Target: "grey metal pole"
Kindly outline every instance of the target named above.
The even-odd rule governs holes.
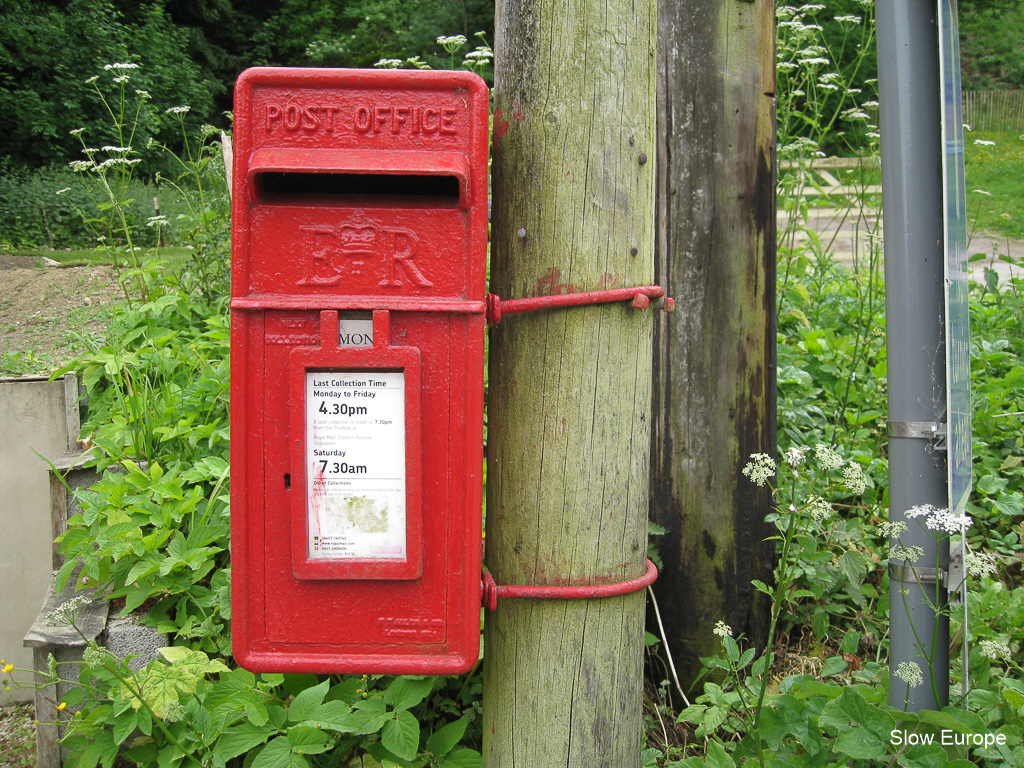
[[[937,448],[934,431],[945,422],[944,283],[942,144],[937,8],[935,0],[878,0],[877,9],[879,84],[881,123],[884,241],[886,291],[889,445],[889,507],[892,520],[903,520],[905,511],[920,504],[948,507],[945,454]],[[936,570],[948,564],[948,544],[938,547],[934,538],[911,520],[901,542],[921,547],[925,555],[916,562],[890,561],[890,704],[913,711],[940,708],[948,703],[949,620],[928,606],[946,604],[946,588],[935,579]],[[912,687],[895,673],[902,662],[918,664],[924,683]]]

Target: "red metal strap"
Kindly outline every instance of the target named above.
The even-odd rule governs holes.
[[[495,294],[488,294],[486,300],[487,308],[486,315],[488,325],[496,325],[504,315],[560,307],[569,307],[621,301],[631,301],[633,307],[643,310],[650,304],[650,299],[664,297],[665,291],[661,286],[644,286],[639,287],[611,289],[517,299],[503,300]],[[669,313],[674,310],[674,299],[665,297],[663,309]]]
[[[534,598],[539,599],[588,599],[618,596],[641,590],[653,583],[659,574],[654,563],[648,559],[645,574],[632,580],[607,584],[580,586],[536,585],[497,585],[486,566],[482,570],[481,595],[483,604],[490,610],[496,610],[498,597]]]

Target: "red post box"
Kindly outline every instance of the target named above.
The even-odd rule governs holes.
[[[487,88],[478,76],[465,72],[254,68],[242,73],[236,85],[233,195],[231,387],[233,644],[238,663],[254,671],[450,674],[470,669],[479,656],[483,379],[487,213]]]

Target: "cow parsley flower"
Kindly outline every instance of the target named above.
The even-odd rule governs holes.
[[[907,510],[904,514],[907,518],[911,519],[932,514],[933,512],[937,511],[935,507],[930,504],[924,504],[922,505],[916,505]]]
[[[83,660],[87,666],[96,667],[103,665],[106,660],[110,657],[110,652],[99,646],[90,644],[85,650],[83,654]]]
[[[863,470],[859,464],[851,461],[843,468],[843,481],[846,488],[853,494],[858,495],[863,494],[867,487],[867,480]]]
[[[995,575],[996,571],[996,560],[994,556],[988,553],[981,552],[967,551],[964,556],[964,563],[967,570],[970,575],[975,577],[990,576]]]
[[[885,537],[896,539],[907,530],[907,524],[903,521],[890,521],[879,524],[877,529],[879,534]]]
[[[898,664],[896,669],[893,674],[898,678],[904,681],[911,687],[916,687],[923,684],[923,675],[920,665],[915,662],[902,661]]]
[[[926,527],[931,530],[938,530],[950,534],[958,533],[961,529],[971,526],[971,518],[965,514],[956,514],[951,512],[947,509],[933,509],[925,520]]]
[[[462,35],[457,35],[453,36],[439,36],[436,41],[440,45],[450,52],[449,47],[457,48],[458,46],[465,45],[467,41],[466,37]]]
[[[1010,656],[1010,650],[1008,645],[999,641],[987,640],[983,640],[979,642],[981,653],[990,659],[996,659],[1002,657]]]
[[[824,444],[818,443],[815,447],[815,458],[821,465],[824,470],[829,471],[838,469],[843,466],[843,460],[836,451]]]
[[[808,500],[808,504],[807,508],[815,522],[820,524],[833,516],[834,511],[831,504],[826,500],[819,496],[811,496]]]
[[[904,546],[901,544],[891,544],[889,550],[888,558],[890,561],[895,560],[899,560],[913,563],[918,561],[925,555],[922,547],[916,545]]]
[[[713,634],[723,638],[731,635],[732,631],[730,627],[725,622],[720,620],[715,625],[713,629]]]
[[[91,599],[83,595],[79,595],[64,603],[54,610],[47,614],[44,620],[46,626],[54,627],[72,624],[76,622],[84,609],[90,604]]]
[[[769,478],[775,474],[776,468],[776,463],[769,455],[761,453],[751,454],[751,461],[746,464],[742,470],[742,474],[746,476],[753,482],[760,487],[764,486]]]
[[[785,453],[783,457],[786,464],[791,467],[795,467],[803,463],[808,449],[803,447],[798,448],[794,446],[788,449]]]

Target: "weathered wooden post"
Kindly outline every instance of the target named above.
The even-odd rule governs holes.
[[[655,2],[498,0],[497,9],[493,183],[492,292],[511,298],[650,284],[653,278],[655,142]],[[492,331],[489,389],[488,487],[486,560],[498,584],[596,584],[629,580],[644,573],[648,498],[652,314],[620,302],[507,317]],[[617,597],[572,600],[503,598],[485,620],[484,765],[637,768],[642,729],[644,592]]]
[[[699,657],[715,653],[720,642],[710,631],[718,619],[762,642],[766,616],[749,581],[753,578],[769,581],[771,548],[763,543],[768,533],[761,522],[770,502],[767,494],[739,475],[751,452],[773,453],[775,443],[775,330],[774,3],[739,0],[660,0],[659,9],[658,227],[656,279],[677,302],[677,313],[658,319],[655,330],[652,519],[668,530],[658,541],[665,569],[654,587],[680,676],[692,681],[700,671]]]

